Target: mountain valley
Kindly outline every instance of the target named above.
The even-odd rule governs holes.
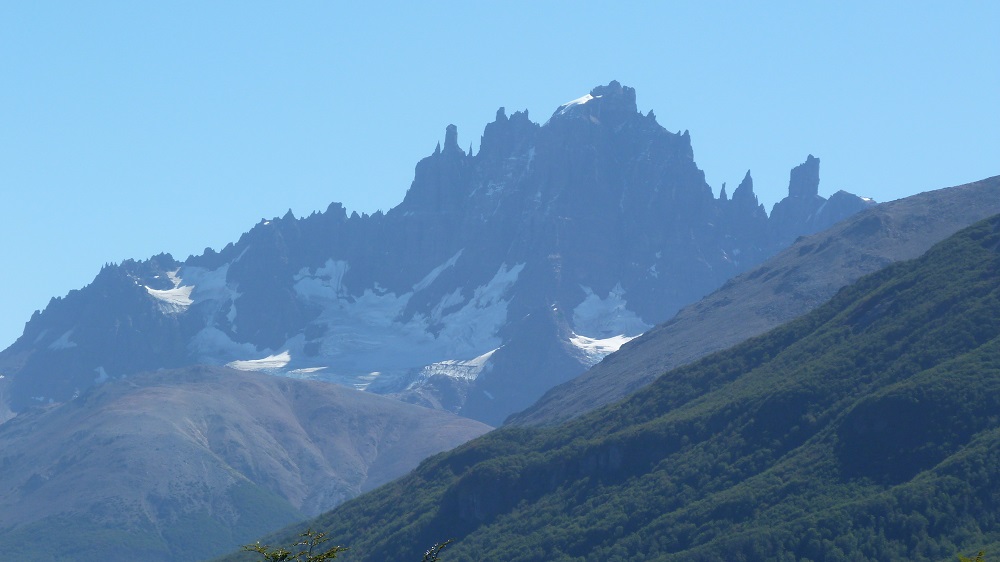
[[[717,198],[694,161],[689,133],[665,131],[653,113],[638,112],[634,90],[613,82],[562,106],[542,126],[501,108],[485,129],[478,154],[460,149],[455,127],[446,128],[444,143],[417,164],[413,183],[402,203],[387,212],[361,216],[333,203],[324,213],[263,220],[233,244],[179,261],[166,254],[104,266],[91,284],[53,301],[29,320],[21,337],[0,356],[0,501],[8,518],[0,520],[0,543],[19,545],[16,554],[31,559],[108,560],[120,555],[167,562],[225,551],[275,528],[315,515],[406,474],[424,458],[450,449],[499,425],[556,426],[553,430],[509,426],[455,452],[479,460],[458,462],[454,477],[472,482],[470,497],[425,475],[445,456],[434,457],[405,479],[361,496],[344,514],[375,501],[385,510],[419,501],[412,514],[442,513],[449,523],[408,526],[409,516],[388,515],[393,547],[340,527],[339,511],[318,521],[372,556],[403,556],[391,548],[415,547],[399,536],[435,543],[450,526],[475,537],[480,524],[510,510],[502,498],[480,496],[479,484],[507,495],[510,476],[535,495],[535,484],[514,475],[527,465],[518,455],[570,454],[549,437],[604,417],[591,411],[649,385],[679,408],[698,398],[684,384],[664,391],[655,377],[805,314],[863,275],[918,254],[956,230],[999,211],[998,178],[882,204],[841,191],[827,198],[819,196],[819,159],[810,155],[790,172],[788,195],[768,214],[755,196],[749,171],[730,197],[724,185]],[[80,530],[47,545],[31,539],[53,525]],[[599,421],[583,444],[624,428]],[[462,539],[455,554],[491,551],[482,544]],[[622,468],[615,452],[581,461]],[[115,555],[105,547],[110,542],[124,545]]]

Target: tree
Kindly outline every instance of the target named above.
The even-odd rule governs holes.
[[[439,562],[440,558],[439,557],[440,552],[446,547],[453,542],[454,539],[450,539],[442,543],[437,543],[425,552],[423,557],[422,562]]]
[[[346,547],[336,546],[319,553],[322,544],[331,540],[322,532],[315,532],[309,529],[299,535],[302,539],[290,546],[291,550],[282,547],[274,548],[258,543],[243,546],[243,550],[261,554],[265,562],[321,562],[335,559],[339,553],[346,551]]]
[[[260,554],[264,562],[322,562],[335,559],[337,555],[349,549],[345,547],[336,546],[321,552],[317,552],[321,545],[331,540],[322,532],[318,532],[308,529],[300,535],[300,541],[290,546],[291,550],[281,547],[274,548],[258,543],[243,546],[243,550]],[[450,539],[441,543],[437,543],[425,552],[421,562],[439,562],[441,551],[454,541]]]

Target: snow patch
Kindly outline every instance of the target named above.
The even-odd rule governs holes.
[[[588,93],[585,95],[561,105],[556,111],[556,115],[565,115],[576,107],[584,105],[594,99],[600,98],[601,96],[596,97]]]
[[[443,376],[459,380],[474,381],[485,370],[491,357],[499,348],[487,352],[471,360],[445,360],[428,365],[422,368],[417,378],[406,388],[411,389],[419,386],[434,376]]]
[[[223,358],[244,356],[256,353],[257,349],[252,344],[246,343],[241,344],[234,341],[223,331],[215,326],[209,325],[200,330],[191,340],[189,345],[192,351],[199,357],[207,361],[213,358],[223,357]]]
[[[193,305],[212,300],[224,301],[237,299],[241,295],[228,287],[226,280],[229,267],[229,263],[214,270],[209,270],[199,267],[184,267],[183,272],[184,277],[193,285],[193,290],[189,295]]]
[[[583,352],[584,361],[588,367],[595,365],[608,355],[619,350],[621,346],[639,336],[632,336],[618,335],[602,339],[596,339],[583,336],[574,333],[569,340],[572,345]]]
[[[43,340],[50,330],[46,328],[42,330],[32,343],[36,345],[38,344]]]
[[[457,253],[444,263],[435,268],[430,272],[419,282],[412,287],[413,292],[418,292],[426,288],[432,284],[443,271],[454,266],[457,261],[465,249],[461,249]]]
[[[322,365],[329,368],[316,376],[330,382],[366,389],[377,379],[380,383],[371,389],[405,388],[427,366],[464,357],[479,357],[502,344],[497,332],[506,323],[508,299],[506,295],[525,265],[508,266],[503,263],[490,280],[475,288],[457,288],[443,295],[429,312],[408,316],[404,313],[416,290],[428,288],[440,274],[459,260],[460,252],[436,267],[408,292],[400,294],[385,290],[365,289],[360,295],[344,286],[343,275],[349,268],[345,262],[330,260],[322,267],[312,271],[304,269],[296,275],[294,289],[302,300],[321,311],[312,324],[323,328],[321,336],[310,339],[308,354],[303,347],[308,343],[288,341],[284,346],[295,358],[294,368],[306,368]]]
[[[204,360],[215,359],[220,357],[233,359],[257,353],[257,349],[252,344],[239,344],[233,341],[226,332],[216,325],[216,318],[225,318],[229,326],[233,326],[237,313],[236,301],[242,295],[227,284],[229,263],[213,270],[197,267],[184,267],[181,273],[195,287],[191,294],[192,303],[198,306],[206,321],[205,326],[190,340],[189,347],[196,356]]]
[[[822,215],[823,212],[829,201],[829,199],[826,199],[815,212],[814,215],[818,216]],[[810,219],[813,216],[813,215],[810,215]]]
[[[543,126],[547,126],[551,121],[552,118],[569,114],[578,108],[592,101],[592,100],[601,98],[603,96],[594,96],[590,94],[587,94],[578,98],[563,104],[558,107],[551,117]],[[595,123],[599,123],[598,119],[595,116],[591,115],[590,120]]]
[[[71,329],[62,335],[48,346],[48,349],[53,350],[63,350],[77,347],[76,343],[70,340],[70,338],[74,330]]]
[[[406,314],[408,304],[417,291],[432,290],[444,272],[457,264],[464,252],[460,251],[432,269],[407,291],[400,294],[373,283],[367,287],[347,287],[345,280],[351,268],[347,261],[330,259],[318,268],[304,267],[293,276],[293,289],[302,303],[318,313],[307,332],[296,334],[279,347],[266,349],[238,341],[231,328],[240,295],[227,279],[228,264],[213,270],[183,266],[176,274],[178,285],[191,285],[190,301],[204,322],[188,346],[197,361],[226,365],[232,368],[302,378],[311,378],[374,391],[405,388],[427,366],[467,378],[477,376],[489,363],[476,364],[503,343],[497,332],[506,322],[510,291],[526,264],[500,265],[493,276],[474,284],[454,288],[438,297],[438,302],[425,313]]]
[[[606,298],[601,298],[588,287],[581,286],[587,296],[573,311],[573,324],[575,333],[596,340],[622,335],[635,337],[652,327],[643,321],[635,313],[627,308],[627,303],[625,299],[625,292],[620,283],[610,290]]]
[[[569,338],[569,343],[582,352],[582,360],[588,366],[594,365],[629,341],[640,335],[651,327],[643,321],[632,311],[627,308],[624,290],[619,282],[611,290],[605,298],[598,297],[589,287],[582,287],[586,295],[584,299],[573,311],[574,334]],[[655,274],[655,266],[649,271]]]
[[[459,344],[458,349],[474,350],[481,353],[484,349],[499,348],[500,341],[496,334],[506,321],[508,301],[504,298],[509,289],[514,285],[525,265],[521,263],[508,269],[506,264],[502,264],[492,279],[485,285],[478,287],[469,303],[460,309],[445,316],[447,322],[436,339]]]
[[[169,314],[174,315],[182,313],[193,303],[191,295],[195,285],[182,285],[182,280],[178,275],[180,269],[171,272],[167,272],[167,276],[175,288],[164,290],[153,289],[147,286],[143,286],[149,294],[158,301],[157,304],[163,314]]]
[[[458,306],[464,303],[465,298],[462,294],[462,288],[457,288],[452,293],[446,294],[431,312],[431,318],[436,321],[440,321],[446,311]]]
[[[300,374],[305,374],[317,372],[326,369],[326,367],[314,367],[310,368],[306,368],[296,369],[289,371],[289,373]]]
[[[347,297],[347,291],[343,284],[343,278],[349,269],[349,264],[345,261],[331,259],[322,267],[310,273],[306,267],[294,276],[295,282],[294,289],[299,295],[306,298]]]
[[[315,374],[326,369],[326,367],[312,367],[308,368],[292,369],[282,374],[290,378],[304,380],[315,380],[319,377]]]
[[[99,375],[94,379],[94,384],[98,385],[103,383],[109,380],[110,376],[106,371],[103,366],[99,366],[93,370]]]
[[[291,355],[287,350],[275,355],[271,355],[261,359],[232,361],[226,364],[226,366],[237,370],[248,371],[265,371],[278,370],[284,368],[291,360]]]
[[[191,293],[194,288],[193,286],[184,286],[166,290],[158,290],[145,286],[146,291],[159,302],[157,304],[161,311],[167,314],[176,314],[184,312],[193,302],[191,298]]]

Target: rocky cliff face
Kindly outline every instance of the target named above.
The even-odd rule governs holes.
[[[502,107],[485,129],[478,155],[460,149],[456,127],[447,127],[443,145],[417,164],[414,180],[402,203],[385,214],[350,215],[338,204],[306,218],[285,217],[262,221],[233,245],[179,262],[167,255],[105,267],[92,284],[53,302],[29,321],[22,337],[0,355],[0,392],[15,413],[37,402],[66,401],[88,386],[140,370],[205,363],[336,382],[455,412],[494,424],[530,404],[548,388],[572,378],[621,345],[794,241],[872,204],[842,191],[827,201],[818,194],[819,160],[811,156],[792,172],[788,195],[768,217],[754,194],[750,172],[732,195],[715,198],[694,160],[689,133],[665,131],[652,113],[639,113],[634,90],[613,82],[558,108],[543,126],[530,121],[526,111],[508,115]]]

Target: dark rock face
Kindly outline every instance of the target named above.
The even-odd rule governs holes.
[[[137,370],[197,363],[226,364],[245,369],[330,380],[453,411],[494,424],[530,404],[548,388],[572,378],[616,348],[804,235],[814,232],[872,204],[850,194],[837,194],[829,201],[818,195],[819,160],[811,156],[792,172],[788,195],[769,216],[758,202],[749,172],[731,197],[716,198],[694,161],[689,133],[671,133],[658,124],[652,112],[638,113],[634,89],[612,82],[558,108],[543,126],[530,121],[526,112],[499,111],[485,129],[478,155],[461,150],[455,126],[447,126],[443,145],[417,164],[413,182],[402,203],[385,214],[349,216],[340,204],[301,220],[290,215],[260,223],[233,245],[179,262],[165,258],[108,267],[93,285],[52,304],[29,322],[23,337],[0,355],[0,371],[8,376],[6,394],[14,412],[42,400],[64,401],[99,375],[123,376]],[[102,277],[117,279],[117,291],[101,290]]]

